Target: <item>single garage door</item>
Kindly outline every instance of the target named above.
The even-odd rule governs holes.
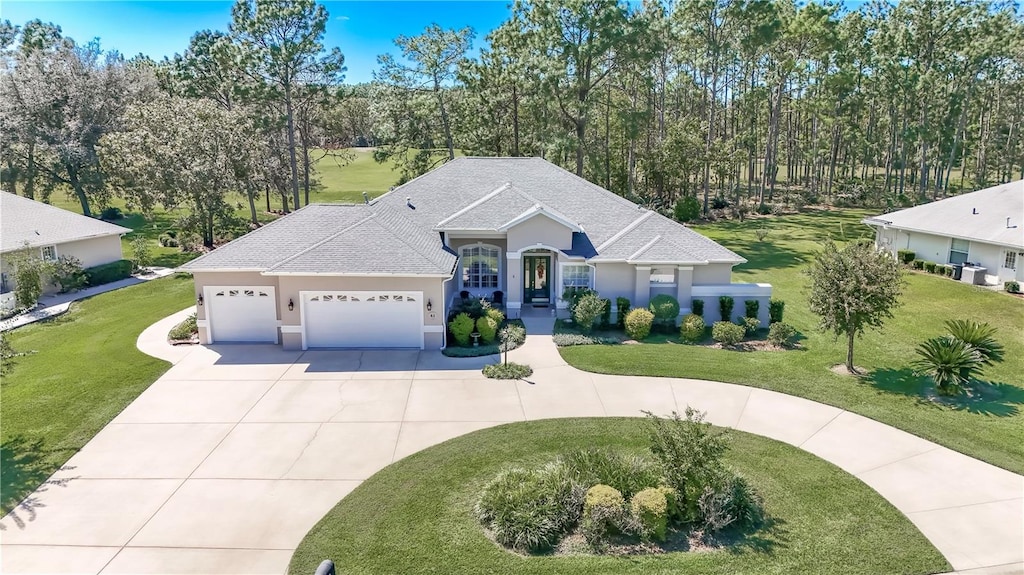
[[[306,337],[306,346],[312,348],[423,348],[423,305],[422,292],[356,291],[333,292],[302,292],[303,320]]]
[[[277,342],[277,319],[274,288],[270,286],[241,286],[211,287],[205,287],[207,312],[213,342]]]

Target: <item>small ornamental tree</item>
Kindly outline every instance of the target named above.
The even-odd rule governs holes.
[[[137,271],[142,271],[152,265],[152,254],[149,241],[145,236],[138,234],[132,238],[130,244],[133,254],[132,261]]]
[[[8,261],[14,270],[15,284],[14,292],[18,306],[24,308],[29,308],[35,306],[43,290],[43,277],[47,270],[47,264],[39,257],[37,249],[29,248],[27,241],[24,248],[9,255]]]
[[[844,334],[847,339],[846,369],[851,373],[857,373],[854,364],[854,342],[856,336],[861,335],[869,328],[879,329],[886,319],[892,318],[892,310],[897,307],[905,283],[898,261],[883,251],[877,251],[870,245],[851,243],[840,250],[833,241],[828,241],[807,272],[811,282],[809,300],[811,311],[820,317],[819,327],[824,331],[832,332],[836,338]]]

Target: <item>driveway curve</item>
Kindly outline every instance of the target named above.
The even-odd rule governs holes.
[[[141,350],[174,365],[18,508],[0,521],[2,573],[284,573],[294,549],[312,526],[343,497],[374,472],[407,455],[465,433],[508,422],[560,417],[637,416],[644,410],[664,414],[690,406],[705,412],[710,422],[783,441],[817,455],[858,477],[906,515],[960,573],[1024,575],[1024,478],[854,413],[797,397],[751,387],[693,379],[613,376],[583,372],[565,364],[550,338],[550,318],[527,318],[529,340],[509,357],[535,369],[528,381],[484,381],[479,371],[487,359],[452,359],[435,352],[395,351],[286,351],[270,345],[168,346],[165,333],[190,312],[185,309],[145,330],[136,343]]]

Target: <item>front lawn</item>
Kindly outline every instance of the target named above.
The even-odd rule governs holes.
[[[812,213],[701,226],[697,229],[750,260],[735,268],[734,282],[771,282],[774,296],[786,301],[784,321],[797,328],[800,349],[783,353],[725,350],[669,343],[675,338],[661,338],[652,343],[624,346],[582,346],[561,348],[562,356],[575,367],[599,373],[685,377],[739,383],[788,393],[846,409],[894,426],[1020,474],[1024,471],[1024,300],[936,276],[909,274],[902,306],[881,332],[869,332],[855,344],[855,363],[871,371],[864,380],[833,374],[829,368],[845,360],[845,343],[816,330],[817,318],[808,309],[806,294],[807,278],[802,273],[827,235],[842,241],[870,235],[870,229],[858,222],[867,212],[853,210]],[[980,397],[934,401],[930,383],[915,375],[909,367],[915,356],[913,349],[924,340],[944,333],[943,322],[952,319],[974,319],[989,323],[998,329],[997,339],[1006,347],[1005,362],[986,369],[983,378],[988,382],[978,386]],[[764,224],[770,231],[764,242],[756,240],[755,230]]]
[[[745,475],[764,498],[768,524],[729,548],[706,552],[682,552],[625,557],[593,556],[523,556],[507,551],[488,539],[472,511],[484,484],[509,465],[536,466],[573,449],[599,448],[642,454],[649,444],[647,423],[638,417],[539,421],[510,424],[469,434],[407,457],[375,474],[346,497],[313,528],[294,553],[289,571],[297,575],[311,574],[323,559],[333,559],[339,572],[347,575],[392,574],[590,574],[747,574],[784,573],[793,575],[862,574],[923,574],[949,571],[949,564],[903,515],[860,481],[813,455],[774,440],[732,431],[732,442],[725,461]]]
[[[69,312],[52,320],[29,325],[7,334],[16,351],[33,353],[17,359],[12,373],[2,378],[0,412],[3,423],[0,450],[0,505],[3,515],[42,483],[169,367],[167,362],[143,354],[135,346],[137,336],[154,322],[186,307],[193,301],[192,278],[182,275],[152,281],[102,294],[73,304]]]

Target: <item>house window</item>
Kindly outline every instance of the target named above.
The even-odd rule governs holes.
[[[954,238],[952,238],[948,261],[952,264],[962,264],[966,262],[968,258],[968,254],[970,245],[970,241]]]
[[[651,270],[650,277],[650,284],[658,286],[667,286],[674,285],[675,281],[675,277],[674,270],[668,268],[658,269],[656,268]]]
[[[57,259],[57,254],[55,246],[45,246],[41,248],[41,255],[43,260],[48,261],[52,261]]]
[[[1016,268],[1016,260],[1017,252],[1013,251],[1007,251],[1005,254],[1004,264],[1003,268],[1015,270]]]
[[[593,288],[592,281],[591,267],[584,264],[566,264],[562,266],[562,275],[563,293],[566,288]]]
[[[492,246],[476,245],[461,248],[462,282],[463,288],[472,289],[499,288],[499,249]]]

